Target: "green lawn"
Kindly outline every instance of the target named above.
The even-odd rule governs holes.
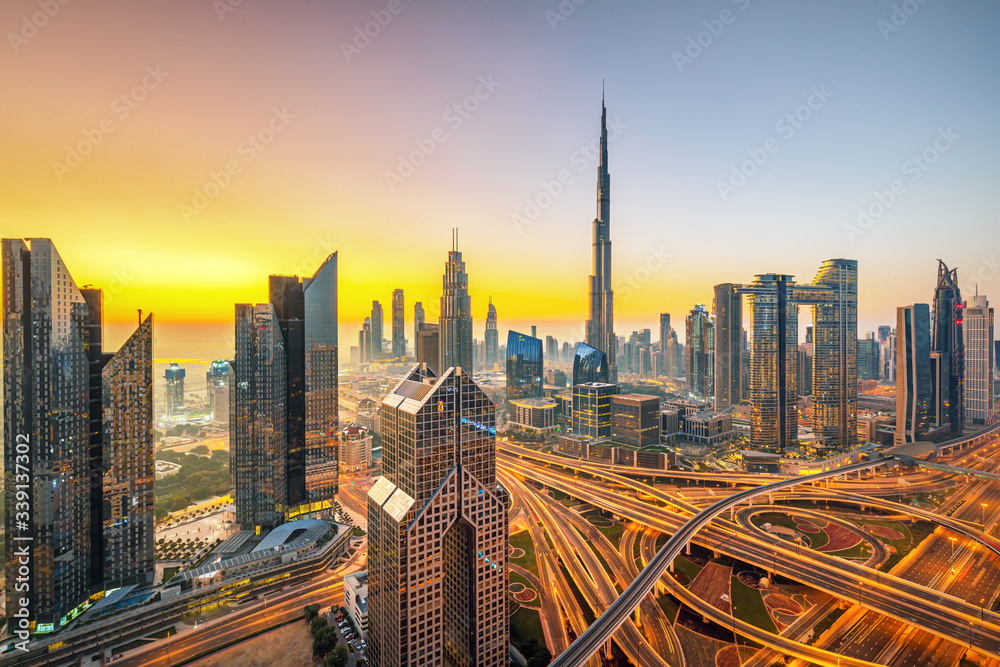
[[[767,611],[759,591],[743,584],[737,577],[733,577],[731,583],[731,590],[732,602],[735,608],[737,618],[751,624],[768,632],[777,633],[776,627]]]
[[[178,567],[168,567],[164,569],[163,583],[166,583],[176,575],[180,568]]]
[[[525,553],[524,557],[516,558],[511,558],[510,562],[514,563],[528,570],[538,576],[537,564],[533,542],[529,531],[522,531],[510,536],[509,543],[511,547],[523,549]]]
[[[508,570],[508,584],[517,583],[521,583],[527,588],[534,590],[534,586],[528,581],[528,579],[513,571]]]
[[[808,533],[802,532],[803,536],[807,536],[811,543],[810,548],[817,549],[827,544],[829,540],[829,537],[825,531],[818,533]]]
[[[662,595],[657,598],[658,604],[664,612],[671,623],[673,623],[676,617],[679,607],[669,595]]]
[[[563,575],[566,579],[582,612],[585,623],[589,627],[596,619],[592,609],[580,591],[575,581],[570,575],[567,569],[564,565],[560,565]]]
[[[689,583],[694,580],[702,568],[682,555],[679,555],[674,562],[674,566],[675,570],[683,574],[687,577]]]
[[[523,645],[534,639],[540,646],[545,647],[544,632],[538,611],[520,606],[511,616],[509,620],[511,642],[517,646]]]
[[[773,513],[770,512],[757,515],[752,518],[752,522],[755,526],[760,527],[765,523],[769,523],[776,526],[780,526],[799,531],[798,527],[793,518],[785,514]]]
[[[807,643],[811,645],[815,643],[824,632],[829,629],[846,610],[838,607],[833,610],[825,617],[815,624],[813,633]]]

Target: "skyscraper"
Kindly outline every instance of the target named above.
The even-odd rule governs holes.
[[[895,329],[888,333],[884,339],[880,341],[879,349],[880,367],[879,374],[882,381],[893,385],[896,381],[896,356],[897,334]]]
[[[496,309],[492,303],[492,299],[490,299],[488,307],[488,313],[486,321],[485,337],[485,364],[487,368],[492,369],[495,364],[499,361],[499,346],[497,314]]]
[[[383,327],[384,321],[382,305],[377,300],[373,300],[371,314],[371,360],[376,361],[384,358],[383,343]]]
[[[666,313],[661,313],[659,317],[659,339],[661,352],[664,351],[671,331],[670,318],[670,314]]]
[[[589,313],[586,325],[586,344],[605,353],[607,359],[611,381],[617,383],[617,341],[614,331],[612,278],[612,252],[610,232],[610,175],[608,171],[608,143],[605,106],[602,94],[602,107],[600,153],[597,186],[597,216],[593,222],[593,272],[589,279]]]
[[[929,427],[932,396],[932,384],[930,364],[930,312],[927,304],[915,304],[897,308],[896,385],[896,426],[894,441],[896,445],[919,441]]]
[[[417,334],[416,349],[416,359],[418,363],[425,363],[432,368],[439,362],[440,354],[440,327],[438,324],[426,323],[422,323]]]
[[[962,327],[964,338],[965,364],[964,404],[966,422],[972,424],[989,424],[996,411],[993,393],[993,376],[995,364],[994,351],[994,310],[989,305],[987,297],[977,293],[973,300],[964,304],[964,315]]]
[[[373,667],[437,667],[449,665],[505,666],[510,658],[507,606],[508,494],[496,481],[495,407],[469,374],[450,367],[439,376],[424,366],[418,366],[383,400],[380,412],[384,472],[368,493],[369,558],[368,563],[369,659]]]
[[[687,375],[688,391],[698,397],[705,398],[713,396],[714,392],[713,380],[714,366],[714,323],[706,308],[703,304],[697,304],[687,317],[685,321],[686,327],[686,343],[688,366]]]
[[[733,284],[727,283],[714,286],[714,309],[715,321],[714,344],[714,407],[718,412],[740,402],[742,395],[742,301]],[[661,339],[663,326],[661,314]],[[669,315],[667,324],[669,328]]]
[[[588,382],[572,386],[572,424],[574,434],[592,438],[609,438],[612,434],[612,400],[618,393],[618,385],[594,382]]]
[[[214,422],[224,424],[229,422],[229,399],[230,377],[229,363],[225,360],[217,360],[212,362],[206,375],[208,403]]]
[[[425,323],[425,314],[422,302],[416,302],[414,305],[414,333],[413,342],[414,356],[416,356],[417,339],[421,329],[421,325]]]
[[[847,451],[858,445],[857,426],[857,390],[858,368],[857,343],[857,305],[858,265],[856,260],[844,259],[831,259],[823,262],[813,281],[811,288],[799,287],[796,291],[808,293],[799,297],[799,303],[813,303],[814,318],[813,331],[812,417],[813,435],[828,438],[827,444],[836,450]]]
[[[7,618],[23,617],[34,624],[34,632],[51,632],[88,607],[90,594],[123,583],[151,583],[153,523],[152,488],[152,317],[148,316],[116,355],[103,353],[103,303],[100,289],[79,289],[50,239],[2,239],[3,298],[5,525],[6,609]],[[28,586],[13,595],[15,580]],[[18,550],[29,541],[28,553]]]
[[[958,284],[957,269],[950,271],[943,261],[939,260],[938,277],[933,303],[931,351],[938,353],[940,367],[932,374],[940,380],[935,383],[935,394],[931,409],[931,420],[936,425],[950,423],[952,435],[961,434],[965,419],[963,399],[964,395],[965,361],[963,327],[963,304]]]
[[[606,355],[601,351],[590,346],[585,343],[577,343],[573,364],[573,385],[595,382],[600,383],[609,383],[609,369]]]
[[[372,331],[371,316],[365,318],[362,328],[359,332],[359,354],[362,364],[370,363],[374,360],[372,356]]]
[[[402,289],[397,289],[393,291],[392,302],[392,357],[400,361],[405,359],[406,353],[405,332],[404,334],[405,320],[405,314],[404,293]]]
[[[153,405],[153,316],[149,315],[104,367],[101,374],[103,424],[102,511],[94,516],[95,523],[100,518],[102,542],[93,546],[103,554],[103,587],[109,589],[136,584],[150,585],[154,582],[155,560]]]
[[[288,505],[287,473],[286,394],[286,353],[280,325],[272,304],[235,304],[235,357],[231,366],[233,374],[230,415],[231,484],[235,508],[236,521],[245,529],[276,526],[283,521]]]
[[[468,291],[468,277],[462,255],[458,248],[458,230],[453,230],[453,246],[445,266],[439,323],[440,327],[440,359],[437,367],[442,372],[449,367],[461,367],[471,374],[473,367],[471,300]]]
[[[166,410],[167,416],[174,416],[180,414],[184,408],[184,387],[185,369],[181,368],[175,361],[170,363],[164,374],[165,382]]]
[[[506,362],[506,391],[508,406],[512,400],[539,397],[543,396],[543,364],[542,341],[518,332],[509,330],[506,348],[507,357]]]

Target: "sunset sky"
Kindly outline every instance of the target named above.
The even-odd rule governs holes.
[[[204,358],[231,355],[233,303],[264,301],[268,273],[310,274],[329,252],[340,251],[340,340],[344,356],[374,298],[388,305],[397,286],[407,293],[407,339],[412,338],[412,303],[420,299],[435,318],[451,228],[458,227],[470,276],[475,336],[481,339],[489,295],[498,309],[501,331],[538,324],[540,334],[579,341],[585,316],[597,163],[583,148],[598,135],[603,77],[612,136],[610,159],[617,334],[657,325],[659,312],[671,312],[677,327],[696,302],[710,303],[716,282],[749,282],[755,273],[783,272],[809,282],[823,259],[848,256],[860,262],[860,330],[893,322],[895,306],[930,300],[939,256],[958,270],[965,291],[979,289],[1000,303],[1000,5],[988,2],[856,0],[810,3],[717,0],[713,2],[557,2],[243,0],[73,1],[5,0],[0,7],[0,80],[4,102],[0,109],[0,236],[52,238],[77,282],[106,289],[110,346],[120,345],[140,309],[157,314],[157,356]],[[874,214],[857,227],[860,207]]]

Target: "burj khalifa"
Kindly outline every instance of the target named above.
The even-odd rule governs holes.
[[[588,345],[605,353],[608,362],[609,378],[612,383],[617,383],[617,366],[616,361],[617,341],[614,331],[613,308],[613,291],[611,287],[610,195],[610,176],[608,170],[608,159],[606,111],[602,94],[602,108],[600,154],[598,169],[597,194],[597,216],[593,222],[593,265],[592,274],[589,278],[589,317],[586,324],[586,340]]]

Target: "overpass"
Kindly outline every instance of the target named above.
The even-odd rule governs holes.
[[[950,454],[954,452],[956,448],[960,450],[965,449],[966,447],[978,445],[994,437],[1000,436],[1000,421],[980,431],[973,434],[944,442],[937,446],[937,450],[938,454]]]

